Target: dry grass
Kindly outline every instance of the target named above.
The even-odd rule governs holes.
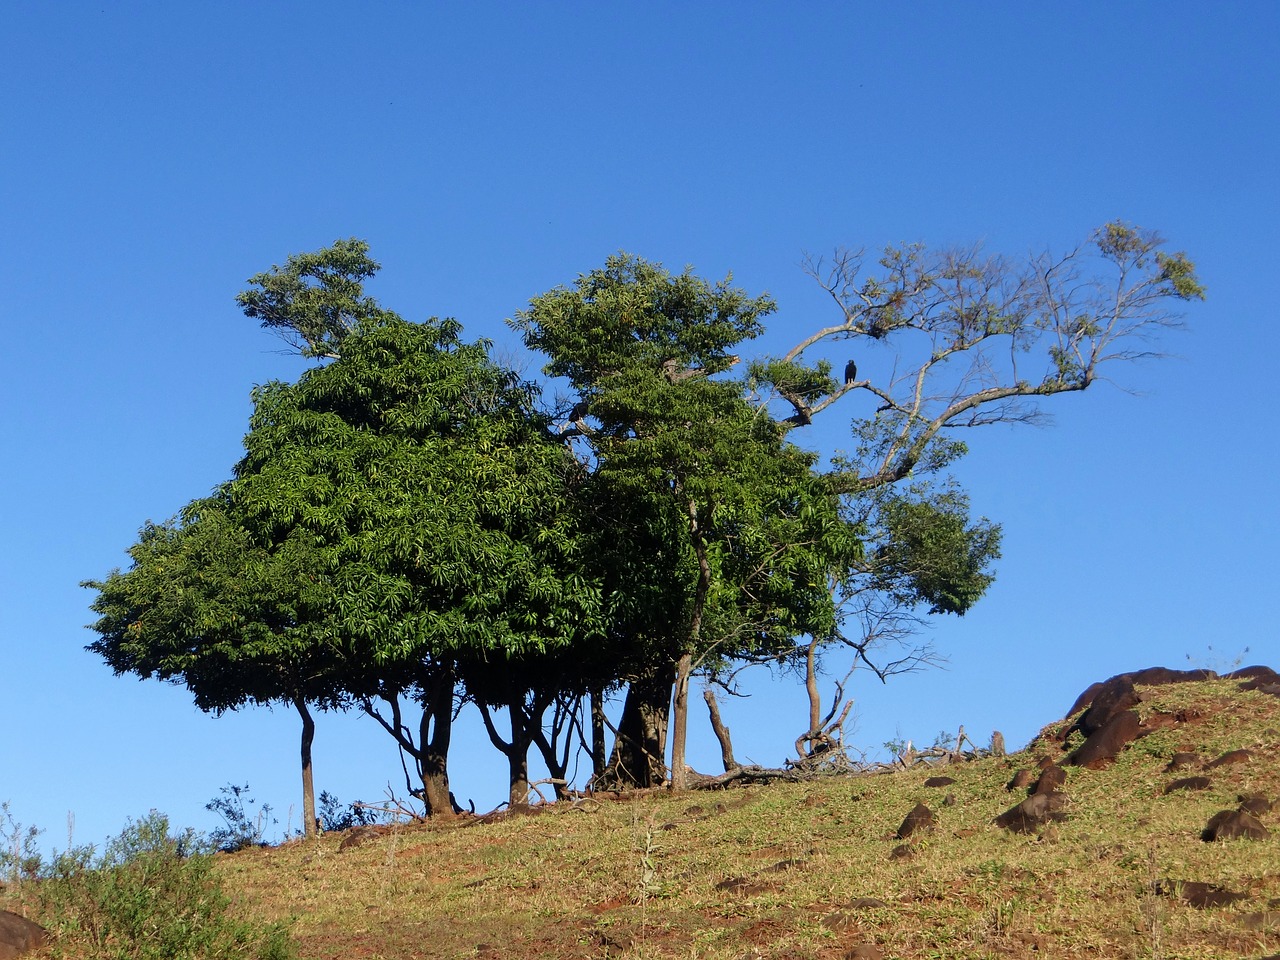
[[[1146,689],[1141,713],[1154,724],[1167,714],[1186,718],[1138,740],[1106,771],[1069,769],[1069,818],[1033,836],[1006,833],[990,821],[1022,797],[1004,788],[1014,771],[1042,755],[1063,756],[1058,744],[1045,744],[1020,755],[955,765],[944,771],[958,782],[938,790],[922,786],[933,770],[682,796],[650,795],[623,802],[583,803],[481,826],[404,826],[342,853],[340,835],[220,858],[220,866],[245,911],[265,919],[292,919],[302,958],[548,957],[677,958],[841,958],[857,944],[877,943],[887,958],[1250,958],[1280,952],[1280,923],[1250,930],[1250,914],[1280,910],[1280,838],[1209,844],[1199,839],[1206,820],[1248,791],[1280,800],[1280,699],[1213,681]],[[1166,762],[1176,750],[1193,749],[1208,759],[1238,747],[1255,751],[1251,762],[1212,770],[1209,790],[1164,795]],[[1204,911],[1152,891],[1159,879],[1205,881],[1250,895],[1246,902]],[[894,833],[907,812],[922,799],[937,814],[937,830],[913,844],[914,856],[893,860]],[[1274,827],[1280,812],[1262,817]]]

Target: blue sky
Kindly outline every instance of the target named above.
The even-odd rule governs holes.
[[[200,829],[216,824],[203,805],[229,782],[245,783],[297,827],[297,720],[290,709],[205,717],[182,689],[117,677],[85,650],[92,595],[77,585],[121,565],[144,520],[166,518],[225,479],[239,454],[254,383],[297,376],[305,365],[239,313],[232,299],[251,274],[344,236],[365,238],[384,267],[371,292],[409,318],[450,315],[512,354],[519,341],[501,322],[535,295],[593,268],[621,249],[773,294],[781,305],[759,350],[778,350],[833,317],[831,304],[799,267],[805,252],[902,242],[975,243],[1010,254],[1070,247],[1114,217],[1158,229],[1196,261],[1210,294],[1165,346],[1178,357],[1120,372],[1122,382],[1054,403],[1052,428],[996,428],[969,436],[972,453],[956,468],[978,511],[1005,525],[998,584],[965,619],[939,621],[931,636],[950,666],[883,686],[860,674],[855,742],[873,751],[898,734],[924,742],[961,724],[982,740],[996,727],[1017,745],[1062,713],[1090,681],[1152,664],[1280,663],[1271,610],[1277,530],[1272,299],[1280,162],[1280,7],[1272,3],[698,4],[98,4],[10,2],[0,24],[0,290],[6,342],[0,360],[5,459],[0,488],[5,549],[0,554],[0,798],[59,845],[71,812],[77,841],[95,841],[153,807]],[[401,777],[391,741],[366,718],[323,715],[316,735],[316,785],[346,799],[378,797]],[[750,699],[725,705],[740,757],[778,764],[806,721],[802,687],[759,675]],[[451,771],[457,794],[489,809],[505,796],[503,761],[467,713]],[[846,445],[854,405],[834,409],[805,440],[827,451]],[[700,714],[690,739],[694,766],[713,771],[719,753]]]

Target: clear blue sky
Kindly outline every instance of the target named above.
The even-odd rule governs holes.
[[[62,844],[70,811],[79,841],[94,841],[155,806],[183,825],[213,826],[203,806],[225,783],[246,781],[286,819],[298,801],[297,720],[290,709],[205,717],[182,689],[117,677],[85,650],[92,595],[77,585],[121,565],[143,521],[167,517],[226,478],[240,451],[253,385],[304,369],[232,302],[251,274],[340,237],[364,237],[385,267],[372,292],[410,319],[449,314],[513,352],[518,341],[501,323],[531,297],[594,267],[619,248],[775,295],[781,306],[762,351],[833,319],[832,306],[798,267],[804,252],[896,242],[973,243],[1014,254],[1070,246],[1113,217],[1158,229],[1196,260],[1210,295],[1167,346],[1180,357],[1124,372],[1124,382],[1054,404],[1055,427],[976,433],[958,472],[979,512],[1005,524],[998,585],[965,619],[940,621],[932,633],[950,668],[879,685],[860,676],[855,741],[873,750],[898,733],[922,742],[961,723],[982,739],[997,727],[1019,745],[1064,711],[1087,683],[1130,668],[1236,659],[1280,665],[1273,613],[1276,529],[1274,308],[1280,169],[1280,5],[1273,3],[944,3],[346,4],[7,3],[0,18],[0,309],[3,313],[0,610],[0,797]],[[316,784],[346,799],[377,797],[401,776],[391,741],[365,718],[323,715],[316,739]],[[726,706],[740,756],[777,764],[806,720],[801,686],[759,676],[753,698]],[[452,760],[455,792],[487,809],[504,797],[504,765],[468,713]],[[831,450],[845,443],[852,406],[831,416],[810,441]],[[712,771],[718,753],[700,714],[690,744],[694,765]]]

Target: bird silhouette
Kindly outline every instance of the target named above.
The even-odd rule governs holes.
[[[857,368],[855,360],[850,360],[846,365],[844,375],[844,381],[846,385],[852,384],[856,380],[857,374]]]

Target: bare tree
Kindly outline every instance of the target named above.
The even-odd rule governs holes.
[[[807,258],[806,269],[838,307],[839,322],[814,331],[780,358],[751,363],[748,384],[760,404],[786,404],[788,428],[800,427],[850,393],[873,401],[871,414],[854,421],[855,452],[834,458],[828,477],[832,490],[843,496],[845,510],[867,530],[867,553],[852,574],[831,587],[845,616],[837,633],[796,645],[791,661],[803,670],[809,702],[809,726],[795,744],[802,762],[838,747],[852,702],[845,693],[853,668],[868,667],[879,679],[928,666],[939,659],[931,645],[918,639],[926,613],[963,613],[990,584],[989,564],[999,556],[999,528],[985,519],[969,522],[967,497],[944,472],[965,450],[955,430],[998,423],[1043,423],[1042,399],[1087,389],[1121,363],[1163,356],[1156,338],[1182,324],[1170,301],[1203,300],[1204,292],[1185,253],[1164,253],[1159,235],[1118,222],[1102,226],[1086,243],[1062,256],[1041,254],[1019,261],[984,254],[979,247],[931,251],[918,244],[888,249],[871,265],[860,251],[837,250],[830,258]],[[818,680],[824,653],[839,649],[852,654],[852,667],[836,685],[833,703],[824,711]],[[853,344],[838,383],[829,358],[806,362],[806,356],[831,351],[837,342]]]
[[[781,363],[752,365],[757,381],[772,383],[776,396],[795,409],[787,423],[800,426],[850,392],[870,395],[879,404],[869,422],[885,440],[875,461],[849,465],[834,478],[844,493],[900,482],[926,462],[932,445],[944,430],[1003,422],[1036,422],[1042,419],[1039,399],[1088,388],[1116,363],[1163,356],[1154,341],[1161,332],[1181,326],[1180,315],[1169,309],[1169,301],[1203,300],[1204,292],[1185,253],[1163,253],[1160,235],[1115,221],[1097,230],[1087,243],[1062,256],[1038,255],[1021,262],[984,254],[980,247],[931,252],[919,244],[887,249],[871,270],[861,252],[839,250],[829,259],[808,257],[805,268],[837,305],[841,322],[816,330],[784,355]],[[832,341],[852,341],[892,353],[890,372],[882,381],[856,377],[858,364],[850,363],[844,383],[831,381],[828,361],[806,368],[805,352]],[[814,389],[816,372],[826,375],[827,391]]]

